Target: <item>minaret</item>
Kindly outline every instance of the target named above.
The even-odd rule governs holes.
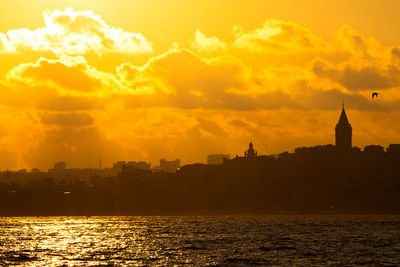
[[[344,108],[344,103],[343,106],[339,120],[335,128],[336,146],[337,151],[340,152],[350,152],[352,148],[352,128],[349,122]]]

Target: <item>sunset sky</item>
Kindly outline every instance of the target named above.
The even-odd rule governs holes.
[[[208,153],[225,153],[241,156],[251,139],[260,155],[292,151],[295,147],[334,143],[334,127],[338,120],[343,101],[353,130],[353,145],[360,147],[370,144],[400,143],[400,1],[310,1],[218,1],[214,0],[192,1],[183,0],[153,1],[58,0],[30,1],[2,1],[0,14],[0,170],[38,167],[46,171],[56,161],[67,161],[67,167],[97,167],[100,158],[106,168],[118,160],[145,160],[157,165],[160,158],[171,160],[179,157],[182,163],[205,162]],[[380,93],[377,99],[371,100],[372,91]]]

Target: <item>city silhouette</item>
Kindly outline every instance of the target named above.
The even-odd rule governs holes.
[[[68,169],[66,162],[56,162],[53,168],[45,172],[35,168],[31,170],[7,171],[0,173],[0,201],[8,205],[0,205],[0,215],[6,216],[15,215],[157,215],[180,214],[297,214],[305,213],[332,214],[363,213],[400,213],[400,171],[398,163],[400,159],[400,144],[391,144],[385,149],[378,145],[368,145],[363,150],[352,146],[352,128],[343,105],[335,130],[335,144],[294,148],[294,153],[284,152],[278,155],[259,155],[252,141],[242,155],[231,158],[229,154],[209,154],[206,164],[199,163],[180,166],[180,159],[172,160],[161,159],[159,166],[151,167],[150,162],[118,161],[110,168],[102,168],[90,169]]]
[[[0,8],[0,266],[400,266],[400,18],[400,1],[357,0],[201,1],[173,0],[53,1],[3,0]]]

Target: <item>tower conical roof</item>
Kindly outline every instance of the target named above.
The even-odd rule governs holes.
[[[348,120],[344,107],[343,105],[342,111],[338,122],[338,125],[350,125],[349,121]]]

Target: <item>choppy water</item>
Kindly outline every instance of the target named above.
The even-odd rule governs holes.
[[[180,265],[186,264],[199,265],[336,265],[400,265],[400,217],[278,217],[89,217],[40,217],[0,218],[0,265],[32,265],[36,266],[65,265]]]

